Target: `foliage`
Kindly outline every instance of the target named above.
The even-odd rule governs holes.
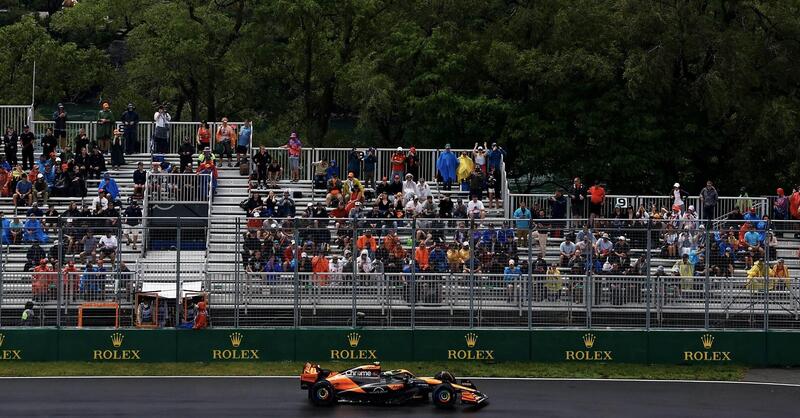
[[[577,175],[606,182],[611,191],[623,193],[663,193],[677,180],[693,193],[708,179],[715,180],[723,194],[734,194],[744,185],[753,193],[772,193],[777,185],[790,190],[800,173],[798,71],[800,47],[800,0],[557,0],[540,2],[524,0],[129,0],[83,0],[76,7],[58,12],[42,23],[28,17],[2,29],[11,41],[1,46],[0,101],[24,102],[32,56],[46,56],[37,101],[60,100],[91,95],[97,90],[118,103],[135,102],[141,110],[166,101],[173,109],[173,115],[186,120],[253,117],[261,127],[259,138],[270,145],[283,142],[289,129],[298,129],[309,145],[415,145],[419,147],[468,146],[486,141],[506,144],[514,174],[567,178]],[[70,76],[64,86],[52,81],[63,78],[66,70]],[[334,127],[354,126],[345,132]],[[119,68],[107,74],[110,64]]]

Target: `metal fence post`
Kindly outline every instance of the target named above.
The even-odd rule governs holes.
[[[765,246],[763,265],[764,263],[764,313],[763,328],[764,332],[767,332],[769,328],[769,306],[770,302],[769,295],[769,253],[770,249],[769,245],[768,238],[764,238],[764,248]]]
[[[414,329],[416,301],[416,255],[415,253],[417,244],[416,239],[416,218],[412,218],[411,239],[411,276],[410,291],[411,307],[410,314],[411,328]]]
[[[176,254],[176,290],[175,313],[175,324],[174,324],[176,328],[180,326],[180,318],[181,296],[181,269],[180,265],[181,241],[181,218],[177,217]]]
[[[475,262],[475,242],[474,240],[475,224],[474,218],[470,221],[469,235],[469,251],[470,257],[469,261],[470,265],[469,286],[469,328],[474,328],[474,319],[475,315],[474,310],[475,278],[474,276]]]
[[[711,295],[710,288],[710,267],[709,263],[710,257],[710,240],[711,238],[710,233],[707,228],[705,231],[704,246],[705,257],[704,261],[705,265],[705,285],[704,300],[705,298],[704,307],[705,311],[704,316],[704,325],[705,329],[710,329],[710,299]]]
[[[646,235],[647,233],[646,242],[646,258],[645,262],[646,274],[646,287],[647,291],[646,296],[646,310],[645,327],[649,332],[651,325],[651,303],[653,288],[651,274],[652,243],[652,221],[648,220]]]
[[[4,295],[3,296],[4,278],[4,272],[5,268],[6,260],[4,260],[4,250],[2,242],[2,239],[0,239],[0,326],[2,326],[2,311]],[[0,216],[0,224],[3,220]],[[4,233],[6,231],[1,231]]]
[[[352,227],[353,232],[352,247],[352,270],[353,270],[351,283],[352,291],[351,321],[353,329],[357,327],[357,300],[356,287],[358,271],[358,259],[359,259],[357,242],[358,236],[358,232],[357,221],[354,219]]]
[[[63,306],[66,313],[66,304],[63,297],[63,283],[64,285],[63,276],[63,239],[64,241],[63,229],[61,222],[62,218],[58,217],[56,224],[58,229],[58,259],[56,265],[58,270],[57,277],[57,296],[56,319],[56,327],[61,329],[61,307]]]
[[[293,239],[296,244],[294,254],[295,265],[293,271],[293,286],[294,290],[293,311],[293,324],[296,329],[299,325],[300,321],[300,311],[299,307],[300,301],[300,296],[299,294],[301,290],[300,282],[299,269],[301,249],[301,245],[299,233],[299,223],[296,217],[293,221]],[[315,284],[311,283],[308,285],[312,286]]]
[[[532,272],[533,249],[531,231],[531,227],[532,219],[528,219],[528,226],[526,232],[526,239],[528,246],[528,270],[527,274],[528,278],[527,282],[528,302],[528,328],[532,330],[532,313],[533,291],[533,279]]]
[[[593,250],[588,253],[588,270],[586,273],[584,287],[584,301],[586,309],[586,313],[585,324],[587,328],[591,328],[592,320],[592,311],[593,295],[594,291],[593,286],[593,281],[594,259],[593,261],[594,252]],[[594,234],[593,224],[590,224],[589,231]]]
[[[240,280],[239,282],[240,275],[241,253],[241,237],[240,224],[241,218],[236,216],[235,221],[235,260],[234,283],[234,327],[239,328],[239,316],[240,294]]]
[[[122,250],[123,246],[123,230],[122,217],[120,213],[117,217],[117,225],[116,232],[117,246],[116,253],[117,253],[115,266],[114,267],[116,279],[115,283],[117,299],[118,304],[120,301],[120,294],[128,293],[122,291],[126,284],[122,276],[121,267],[123,260],[123,254]],[[63,242],[61,238],[59,240],[60,245],[59,252],[63,247]],[[61,253],[59,256],[59,263],[61,263]],[[128,295],[129,299],[132,295]],[[60,233],[62,228],[59,228]]]

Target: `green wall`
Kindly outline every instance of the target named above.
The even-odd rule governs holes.
[[[800,332],[682,331],[559,330],[489,330],[447,329],[443,330],[335,329],[262,329],[146,330],[13,328],[0,330],[0,361],[125,361],[158,362],[189,361],[193,362],[306,360],[323,362],[335,360],[356,361],[404,360],[459,361],[610,362],[629,363],[698,364],[800,365]]]

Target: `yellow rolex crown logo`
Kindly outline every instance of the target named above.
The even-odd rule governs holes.
[[[701,341],[703,345],[704,349],[709,350],[707,349],[711,349],[713,345],[714,339],[713,335],[709,334],[703,334],[705,335],[701,336]]]
[[[592,348],[596,340],[596,336],[594,334],[588,333],[589,334],[585,334],[582,338],[584,344],[587,349]]]
[[[112,342],[113,347],[117,348],[121,346],[123,342],[124,338],[124,335],[118,332],[115,332],[117,333],[113,333],[110,337]]]
[[[229,336],[232,347],[236,348],[239,347],[243,339],[243,335],[239,332],[235,332],[229,335]]]
[[[347,335],[348,342],[350,346],[354,348],[358,346],[359,343],[361,338],[360,334],[354,332]]]
[[[1,348],[4,342],[5,336],[2,334],[0,334],[0,346]]]
[[[473,333],[469,333],[465,335],[466,344],[468,348],[472,348],[475,347],[476,343],[477,343],[478,335],[477,335]]]

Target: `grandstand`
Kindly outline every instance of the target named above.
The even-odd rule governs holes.
[[[135,326],[138,297],[143,294],[203,294],[210,303],[213,326],[262,327],[348,326],[403,327],[576,327],[599,326],[626,328],[796,328],[800,314],[800,282],[790,275],[771,277],[764,287],[767,269],[759,269],[759,257],[772,267],[780,257],[790,273],[800,266],[794,223],[762,220],[771,212],[772,199],[752,197],[753,227],[760,237],[754,245],[735,245],[732,271],[713,251],[725,253],[713,233],[734,226],[738,241],[742,221],[729,219],[740,197],[722,198],[713,219],[706,224],[690,217],[657,219],[628,216],[623,210],[641,206],[672,207],[671,196],[605,196],[604,212],[592,227],[593,243],[607,233],[612,240],[610,255],[592,250],[578,261],[560,258],[564,237],[578,238],[588,221],[582,216],[554,220],[549,195],[510,195],[503,163],[498,168],[503,207],[486,209],[484,219],[430,217],[416,208],[399,218],[381,211],[374,195],[362,199],[364,215],[354,219],[349,212],[336,221],[334,207],[324,207],[326,218],[303,212],[324,201],[329,191],[314,186],[315,160],[340,161],[338,176],[345,179],[350,149],[303,148],[299,182],[289,181],[287,151],[281,147],[266,150],[285,170],[275,189],[266,189],[234,168],[218,163],[214,199],[196,190],[209,190],[211,175],[149,174],[145,188],[142,242],[137,249],[125,243],[126,226],[105,226],[119,240],[118,260],[125,262],[128,272],[118,262],[106,274],[88,273],[103,283],[88,295],[56,292],[42,299],[33,294],[36,271],[25,271],[30,242],[3,244],[0,272],[0,320],[3,326],[14,325],[26,301],[36,299],[39,325],[72,327],[80,324],[78,310],[89,303],[118,303],[120,326]],[[418,150],[419,176],[428,180],[436,211],[441,196],[468,201],[470,193],[456,186],[447,191],[435,176],[439,150]],[[127,156],[125,165],[107,172],[117,181],[124,208],[135,194],[132,174],[139,161],[149,167],[154,155],[142,152]],[[258,194],[265,197],[272,190],[280,197],[287,191],[295,213],[274,214],[268,204],[259,206],[260,218],[241,207]],[[52,197],[49,201],[62,214],[71,202],[90,204],[100,180],[87,180],[88,195],[83,198]],[[530,228],[535,236],[520,240],[521,219],[513,214],[523,200],[536,212]],[[390,174],[393,148],[376,150],[376,178]],[[277,266],[265,259],[254,272],[251,228],[261,250],[277,254]],[[68,225],[63,216],[49,232],[45,253]],[[416,254],[419,247],[441,245],[445,254],[444,262],[430,254]],[[168,183],[171,190],[194,190],[192,196],[170,193],[156,197],[151,191]],[[1,197],[0,208],[8,217],[15,213],[11,197]],[[187,123],[176,129],[173,139],[191,134],[197,127]],[[85,269],[85,261],[68,250],[64,261],[74,259],[79,274]],[[691,259],[691,272],[676,263],[684,251]],[[152,127],[143,123],[139,133],[141,143],[146,144]],[[38,271],[58,283],[69,280],[68,275]],[[171,151],[163,159],[177,168],[179,156]],[[366,244],[370,264],[358,261]],[[768,229],[782,236],[771,242]],[[670,236],[667,224],[676,227],[675,238]],[[252,160],[247,163],[251,173],[257,170]],[[35,123],[37,134],[47,125]],[[376,238],[374,251],[367,233]],[[684,206],[700,204],[693,197]],[[623,247],[625,256],[612,255]],[[28,206],[16,208],[24,216]],[[387,241],[401,244],[388,249]]]

